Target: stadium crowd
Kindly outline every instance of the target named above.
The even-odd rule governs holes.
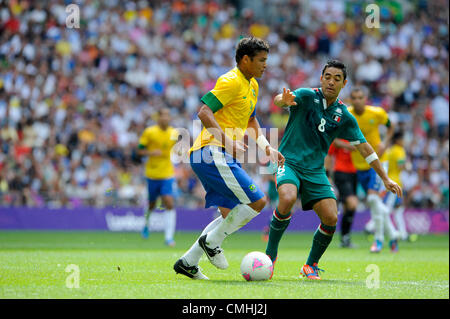
[[[234,47],[240,36],[252,35],[266,39],[271,45],[267,70],[259,82],[260,90],[257,108],[258,119],[265,128],[278,128],[280,141],[288,114],[273,105],[272,99],[282,88],[317,87],[323,63],[330,57],[342,60],[349,68],[349,82],[340,97],[346,102],[352,85],[363,84],[370,89],[370,104],[386,108],[394,124],[404,132],[408,160],[402,178],[407,207],[448,208],[449,170],[449,122],[448,7],[445,0],[427,1],[371,1],[380,6],[380,28],[367,28],[368,15],[361,1],[341,0],[304,1],[300,0],[252,1],[237,0],[151,1],[90,0],[70,1],[0,0],[0,206],[18,206],[137,205],[145,205],[146,193],[142,159],[137,156],[138,139],[145,127],[155,123],[155,111],[170,106],[173,128],[187,128],[194,139],[194,123],[201,96],[213,87],[216,79],[235,65]],[[179,207],[203,207],[203,189],[188,164],[176,165]],[[66,6],[73,2],[80,7],[80,28],[68,28]],[[259,176],[257,164],[248,167],[256,183],[268,183],[264,176]]]

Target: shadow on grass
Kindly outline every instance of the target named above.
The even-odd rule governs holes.
[[[360,281],[333,279],[311,280],[300,278],[280,278],[275,280],[263,281],[252,281],[248,282],[240,279],[235,280],[225,279],[219,279],[204,281],[213,284],[232,285],[236,286],[247,285],[259,285],[266,285],[268,286],[277,285],[277,283],[286,283],[288,282],[293,283],[297,283],[303,285],[335,285],[358,286],[365,286],[365,283]]]

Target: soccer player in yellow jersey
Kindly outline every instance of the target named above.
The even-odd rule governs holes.
[[[365,191],[367,195],[367,201],[371,212],[371,216],[375,230],[375,240],[371,248],[371,252],[380,252],[383,246],[384,238],[384,231],[389,232],[391,251],[395,252],[398,248],[397,238],[398,234],[394,227],[390,218],[390,212],[387,206],[383,202],[379,192],[382,186],[382,182],[377,176],[375,172],[366,162],[359,152],[353,151],[351,155],[353,163],[357,171],[357,175],[358,181]],[[366,105],[367,95],[364,87],[356,87],[352,89],[350,97],[352,105],[348,109],[356,119],[360,128],[368,143],[373,147],[384,166],[387,166],[385,151],[391,140],[394,131],[394,127],[391,123],[387,113],[380,107]],[[380,140],[379,125],[385,125],[388,129],[384,143]]]
[[[145,214],[145,226],[141,233],[144,238],[148,238],[149,232],[148,223],[151,213],[155,210],[158,197],[160,197],[165,210],[165,241],[166,245],[175,246],[174,236],[176,220],[176,213],[174,205],[174,168],[170,158],[171,150],[178,138],[178,131],[169,126],[170,118],[170,113],[169,109],[161,109],[158,113],[157,125],[147,127],[142,134],[139,140],[139,154],[148,157],[145,167],[145,175],[147,179],[148,191],[148,209]]]
[[[389,165],[388,176],[399,185],[402,186],[400,175],[405,166],[406,160],[406,153],[403,147],[403,136],[402,132],[396,132],[392,139],[393,144],[386,152],[387,159]],[[403,206],[402,199],[394,194],[388,192],[385,197],[385,202],[389,209],[394,212],[394,219],[396,223],[397,228],[399,232],[400,239],[404,240],[408,240],[408,234],[406,228],[404,217],[404,213],[405,207]]]
[[[190,165],[206,190],[205,207],[217,206],[221,215],[206,226],[198,239],[191,247],[174,265],[174,271],[193,279],[209,279],[201,273],[198,264],[204,251],[212,264],[220,269],[228,268],[228,263],[220,246],[225,238],[245,225],[263,209],[266,203],[265,195],[242,168],[238,159],[241,158],[248,146],[242,142],[245,131],[255,140],[257,144],[270,158],[273,163],[283,166],[284,158],[279,152],[272,148],[265,137],[261,132],[259,123],[255,115],[255,106],[257,102],[259,88],[255,77],[261,77],[266,67],[266,62],[269,50],[269,46],[266,41],[252,37],[241,39],[237,45],[235,57],[238,66],[218,78],[214,88],[202,97],[203,104],[199,111],[198,116],[204,127],[194,143],[190,151]]]

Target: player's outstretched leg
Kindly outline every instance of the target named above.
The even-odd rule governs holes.
[[[320,280],[319,271],[324,271],[317,267],[319,261],[331,242],[336,229],[337,219],[337,209],[336,200],[332,198],[325,198],[314,204],[313,208],[319,217],[321,222],[314,234],[312,245],[306,264],[301,268],[301,274],[308,279]]]
[[[203,254],[203,249],[198,245],[198,238],[188,251],[175,263],[174,268],[175,272],[185,275],[193,279],[207,279],[207,277],[202,274],[198,264]],[[219,216],[208,224],[201,233],[200,237],[204,235],[214,228],[223,221],[223,217]]]
[[[179,259],[178,259],[173,268],[177,274],[182,274],[192,279],[203,280],[209,280],[209,278],[202,273],[200,267],[197,265],[190,266],[186,264],[182,258],[181,258]]]
[[[275,264],[277,257],[279,243],[282,237],[290,222],[292,215],[290,212],[284,215],[280,214],[280,213],[277,207],[273,212],[272,219],[270,224],[269,233],[269,237],[266,249],[266,253],[271,259],[273,264]]]
[[[269,235],[269,239],[266,248],[266,253],[271,259],[274,265],[276,263],[279,244],[280,241],[291,220],[291,211],[297,199],[298,189],[297,185],[289,183],[285,183],[278,186],[279,202],[277,207],[273,214],[272,219],[270,224]]]
[[[198,241],[200,246],[206,254],[211,263],[219,269],[224,269],[228,268],[228,263],[223,253],[221,246],[224,239],[248,223],[252,219],[257,216],[264,207],[266,203],[266,197],[263,197],[255,202],[248,205],[244,204],[239,204],[229,211],[224,220],[216,227],[205,235],[201,236]]]

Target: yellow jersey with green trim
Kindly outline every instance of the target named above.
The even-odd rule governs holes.
[[[404,148],[397,144],[392,145],[386,152],[389,166],[388,171],[388,177],[395,182],[401,187],[402,187],[400,176],[402,170],[400,167],[405,164],[406,160],[406,153]]]
[[[225,134],[234,140],[242,140],[248,126],[248,122],[251,117],[255,116],[255,108],[257,101],[259,87],[255,77],[248,80],[237,67],[219,77],[213,89],[202,97],[201,101],[211,109],[214,113],[215,119]],[[225,147],[224,145],[210,134],[206,128],[203,128],[191,147],[190,152],[200,149],[207,145],[213,145]]]
[[[146,128],[139,139],[139,148],[148,150],[149,151],[161,150],[162,154],[157,156],[150,156],[145,165],[145,176],[150,179],[166,179],[174,177],[174,167],[170,157],[172,148],[178,140],[178,131],[172,127],[169,126],[165,131],[159,125],[155,125]]]
[[[350,106],[348,110],[356,119],[361,131],[369,144],[376,150],[381,141],[379,130],[379,125],[383,125],[390,126],[389,116],[383,108],[374,106],[366,105],[363,113],[359,115],[354,111],[354,107]],[[369,170],[371,167],[357,150],[351,152],[351,157],[354,165],[357,170]],[[386,154],[384,154],[380,157],[380,161],[382,162],[386,161]]]

